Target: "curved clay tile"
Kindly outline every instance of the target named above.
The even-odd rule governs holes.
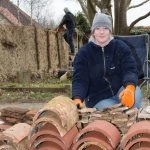
[[[144,146],[140,148],[135,149],[138,150],[149,150],[150,148],[150,147],[146,147]]]
[[[45,123],[41,123],[40,125],[40,123],[34,127],[32,127],[32,128],[28,137],[29,137],[30,140],[32,137],[33,136],[38,132],[40,131],[44,131],[47,130],[52,131],[58,134],[59,134],[59,131],[57,129],[52,123],[47,122]]]
[[[46,144],[47,146],[47,148],[54,150],[67,150],[67,149],[63,143],[58,140],[54,138],[45,137],[47,138],[43,138],[36,140],[36,143],[32,146],[30,150],[35,150],[35,149],[39,150],[44,147],[45,147]]]
[[[60,96],[56,97],[51,100],[45,105],[43,109],[42,109],[38,112],[37,113],[34,117],[33,122],[33,127],[37,122],[38,120],[44,117],[46,118],[46,117],[50,118],[48,119],[50,122],[50,119],[54,120],[54,119],[58,121],[55,121],[61,125],[66,132],[61,133],[62,137],[63,136],[75,125],[78,120],[78,113],[76,105],[74,104],[70,98],[63,96]]]
[[[59,134],[59,132],[56,127],[52,124],[51,123],[47,123],[43,125],[39,130],[39,131],[43,131],[47,130],[52,131],[58,134]]]
[[[30,140],[29,142],[29,146],[32,147],[37,140],[44,137],[51,137],[56,139],[60,141],[64,144],[65,144],[65,143],[60,135],[52,131],[46,130],[44,131],[40,131],[35,134]]]
[[[138,137],[136,135],[146,134],[150,134],[150,122],[148,121],[142,121],[137,123],[136,123],[130,127],[127,133],[122,140],[121,144],[122,150],[127,145],[129,141],[132,141],[132,137],[136,137],[134,136]]]
[[[60,140],[67,148],[70,148],[72,144],[74,138],[77,134],[78,132],[78,128],[75,126],[68,131],[64,136],[61,136],[59,132],[55,126],[51,123],[47,122],[47,123],[42,124],[44,125],[40,124],[40,126],[36,131],[32,132],[32,133],[29,137],[30,140],[29,141],[30,145],[29,143],[30,148],[34,143],[40,136],[49,135],[49,137],[50,137],[54,136],[55,138]]]
[[[88,148],[89,147],[96,147],[103,150],[113,150],[113,149],[110,144],[105,141],[100,139],[101,138],[91,137],[88,137],[84,138],[80,140],[76,143],[73,145],[72,150],[77,150],[82,149],[80,150]]]
[[[29,133],[31,126],[25,123],[18,123],[4,131],[0,134],[0,149],[9,149],[6,147],[10,147],[10,150],[16,150],[20,148],[21,149],[25,149],[23,148],[27,149],[26,140],[27,142],[27,137]]]
[[[34,116],[33,125],[37,122],[36,121],[44,117],[50,118],[54,118],[58,120],[57,121],[61,124],[64,125],[63,121],[62,123],[61,120],[61,119],[58,113],[58,112],[55,111],[55,113],[53,110],[42,108],[44,109],[42,109],[38,112],[39,113]]]
[[[121,137],[120,133],[116,127],[112,124],[106,121],[102,120],[97,120],[91,123],[81,130],[74,140],[73,143],[74,144],[83,138],[85,138],[82,136],[86,133],[91,132],[95,132],[95,131],[102,134],[104,139],[104,135],[108,140],[108,143],[115,149],[117,146],[119,142]]]
[[[131,142],[128,143],[130,144],[127,144],[125,148],[122,149],[126,150],[131,150],[137,148],[135,149],[140,148],[147,145],[149,148],[150,146],[150,138],[139,138],[137,139],[136,139]]]
[[[74,139],[78,133],[79,132],[77,126],[76,125],[71,129],[63,136],[63,140],[64,140],[67,147],[70,148],[72,144]]]
[[[36,128],[37,125],[43,123],[50,123],[54,125],[57,129],[62,137],[63,136],[67,133],[67,131],[64,127],[63,129],[62,123],[61,125],[60,122],[56,119],[58,118],[51,118],[53,117],[49,118],[47,117],[43,117],[35,121],[35,123],[32,128],[34,128],[32,129]]]

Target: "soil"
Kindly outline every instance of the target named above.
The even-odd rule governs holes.
[[[31,95],[29,94],[25,95],[27,94],[20,94],[20,92],[16,93],[14,94],[5,92],[1,97],[0,95],[0,109],[2,109],[8,107],[12,107],[27,108],[31,110],[34,109],[39,109],[41,108],[47,103],[54,97],[58,96],[59,95],[64,95],[69,97],[68,94],[61,92],[56,93],[52,93],[52,95],[47,95],[39,98],[37,97],[31,97]],[[17,94],[17,96],[15,95]]]
[[[31,110],[32,109],[40,109],[54,97],[58,96],[59,95],[65,95],[69,97],[70,97],[71,90],[70,92],[70,86],[68,86],[62,87],[63,83],[60,87],[59,85],[60,83],[59,79],[54,79],[48,84],[56,83],[54,82],[58,83],[58,86],[54,87],[42,87],[42,85],[39,89],[38,83],[33,83],[38,86],[33,87],[35,88],[27,87],[28,88],[21,86],[23,87],[6,86],[1,86],[0,89],[0,109],[2,109],[8,107],[12,107],[27,108]],[[68,80],[67,84],[69,82]]]
[[[15,102],[13,103],[1,103],[0,105],[0,109],[2,109],[8,107],[12,107],[27,108],[31,110],[34,109],[40,109],[48,102],[26,102],[24,103],[20,102],[22,103],[18,102],[17,103]],[[147,106],[148,104],[149,106],[150,101],[149,103],[148,99],[143,99],[142,106],[141,107],[143,108]]]
[[[32,109],[39,109],[43,107],[48,101],[49,103],[49,100],[56,96],[61,95],[65,95],[64,91],[60,93],[53,93],[53,95],[46,95],[47,97],[44,96],[39,98],[35,97],[31,97],[31,95],[29,95],[33,93],[28,94],[27,92],[23,93],[25,92],[18,92],[14,94],[14,92],[10,93],[12,92],[3,92],[1,89],[0,100],[0,109],[7,107],[16,107]],[[143,97],[142,105],[141,107],[143,108],[147,106],[148,105],[150,105],[149,99],[145,97],[144,99]],[[59,91],[58,89],[57,92]]]
[[[40,109],[47,103],[7,103],[3,104],[0,104],[0,109],[2,109],[8,107],[13,107],[26,108],[31,109],[29,110],[36,109]]]

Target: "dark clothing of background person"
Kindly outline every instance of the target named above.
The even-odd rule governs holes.
[[[66,31],[64,35],[64,38],[65,40],[68,44],[70,48],[71,53],[73,56],[75,51],[73,39],[73,34],[75,30],[75,17],[66,7],[64,10],[66,14],[64,16],[59,26],[57,27],[60,28],[64,25],[66,25],[67,30]]]

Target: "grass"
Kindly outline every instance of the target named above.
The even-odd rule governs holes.
[[[150,96],[150,94],[149,96],[150,92],[147,91],[147,86],[146,85],[141,88],[143,96],[143,98],[148,98],[149,100]],[[149,90],[150,90],[150,89],[149,88]]]
[[[14,91],[16,92],[5,90],[0,90],[0,102],[3,103],[7,103],[22,102],[20,103],[29,102],[47,102],[54,97],[58,95],[64,95],[69,96],[71,94],[69,89],[69,94],[67,91],[63,93],[59,92],[60,91],[54,92],[42,92],[24,91]],[[1,82],[0,85],[1,89],[2,87],[5,88],[64,88],[65,86],[66,85],[71,84],[71,81],[67,80],[69,81],[62,82],[58,79],[50,79],[46,81],[41,81],[29,83],[23,83],[7,82]]]
[[[54,79],[56,78],[53,79],[49,79],[45,81],[41,81],[29,83],[25,83],[9,82],[2,82],[0,83],[0,87],[7,87],[22,88],[56,88],[60,87],[59,88],[63,87],[67,84],[71,84],[71,81],[70,80],[66,81],[63,82],[58,79]]]
[[[9,103],[18,102],[22,103],[27,102],[47,102],[51,99],[57,95],[58,95],[60,94],[59,93],[41,92],[11,92],[3,91],[3,93],[0,97],[0,102],[3,103]],[[61,94],[65,94],[64,93],[60,93]]]
[[[40,92],[26,91],[22,92],[18,91],[12,92],[10,91],[0,90],[0,102],[3,103],[4,103],[23,102],[47,102],[54,97],[58,95],[65,95],[70,97],[71,93],[71,91],[69,90],[63,93],[59,92],[60,91],[54,92]],[[0,87],[11,88],[64,88],[66,84],[71,84],[71,81],[67,80],[69,81],[62,82],[58,79],[48,79],[50,80],[34,82],[30,83],[26,83],[20,84],[22,83],[8,82],[4,82],[0,83]],[[148,97],[147,88],[148,87],[144,86],[142,88],[143,98],[149,99],[150,98],[150,94]]]

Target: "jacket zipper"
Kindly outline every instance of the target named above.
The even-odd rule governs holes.
[[[104,64],[104,76],[103,76],[105,81],[109,84],[109,87],[113,96],[114,96],[114,91],[113,93],[112,87],[109,80],[105,77],[106,71],[106,64],[105,60],[104,47],[102,47],[103,56]]]

